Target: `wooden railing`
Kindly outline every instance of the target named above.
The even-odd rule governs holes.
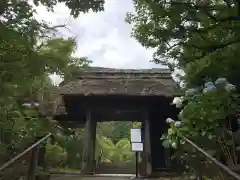
[[[184,136],[182,136],[185,141],[193,147],[199,152],[206,158],[209,160],[223,172],[222,174],[228,174],[229,176],[229,178],[234,178],[236,180],[240,180],[240,175],[234,172],[228,167],[220,162],[215,158],[213,157],[197,145],[193,142]],[[200,173],[199,178],[200,180],[204,180],[203,175],[204,171],[203,173]]]
[[[1,166],[0,167],[0,180],[3,179],[5,179],[4,174],[5,174],[4,171],[10,168],[11,170],[11,167],[25,156],[28,156],[29,153],[31,153],[30,156],[27,173],[25,176],[27,180],[35,180],[37,172],[38,166],[38,157],[40,145],[44,142],[50,137],[52,136],[50,132],[49,134],[48,134],[26,149],[21,153],[17,155]],[[16,166],[15,168],[22,168],[17,166]],[[14,171],[10,171],[13,173],[14,173]]]

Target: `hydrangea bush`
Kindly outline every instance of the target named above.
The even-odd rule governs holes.
[[[189,151],[194,152],[194,149],[182,140],[182,135],[188,138],[206,150],[221,149],[223,144],[227,145],[227,140],[232,138],[231,135],[231,128],[229,131],[228,126],[230,122],[229,116],[238,114],[238,109],[236,100],[238,99],[235,92],[236,88],[235,85],[229,83],[226,78],[219,78],[214,82],[210,81],[206,82],[203,86],[186,90],[184,97],[174,97],[173,103],[177,108],[181,108],[177,119],[166,118],[166,122],[170,125],[169,126],[168,132],[162,136],[163,144],[166,148],[171,148],[178,149],[178,150],[184,147],[186,148],[182,151],[181,157],[184,157]]]

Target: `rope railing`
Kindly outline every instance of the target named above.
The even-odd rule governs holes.
[[[216,165],[226,173],[237,180],[240,180],[240,175],[239,175],[231,170],[230,168],[220,162],[215,158],[213,157],[197,145],[193,142],[184,136],[181,137],[189,144],[193,147],[199,152],[214,163]],[[201,177],[200,177],[201,179],[203,178]]]
[[[0,167],[0,173],[4,174],[4,171],[9,168],[16,163],[18,163],[16,162],[24,157],[24,156],[29,154],[30,153],[31,153],[30,162],[28,166],[27,179],[30,180],[35,180],[36,174],[37,174],[38,160],[39,149],[40,145],[44,142],[50,137],[53,135],[50,133],[48,133],[48,134],[30,146],[22,152],[17,155],[2,165]],[[2,179],[1,175],[0,174],[0,179]]]

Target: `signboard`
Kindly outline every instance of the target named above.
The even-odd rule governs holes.
[[[133,152],[136,152],[136,177],[138,180],[138,173],[139,175],[138,171],[139,167],[138,169],[138,159],[139,155],[138,153],[142,151],[143,151],[143,145],[141,135],[141,129],[139,128],[133,128],[133,130],[132,128],[130,132],[131,138],[131,147]]]
[[[131,145],[132,149],[132,151],[139,152],[143,151],[143,143],[139,142],[135,143],[134,141]]]
[[[133,130],[132,128],[130,132],[131,138],[131,145],[132,151],[139,152],[143,151],[143,145],[141,135],[141,129],[139,128],[133,128]]]
[[[135,143],[140,143],[142,139],[141,138],[141,129],[139,128],[134,128],[132,129],[131,129],[130,133],[131,137],[131,141],[132,143],[137,142]]]

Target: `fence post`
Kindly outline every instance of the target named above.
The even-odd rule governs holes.
[[[40,144],[42,145],[39,145],[39,148],[38,152],[39,150],[38,155],[38,166],[42,168],[44,171],[46,167],[45,166],[45,159],[46,147],[47,141],[45,141]]]
[[[199,180],[205,180],[203,178],[203,174],[201,166],[198,173]]]
[[[38,145],[32,149],[30,161],[28,173],[28,178],[26,179],[31,180],[35,180],[36,178],[38,163],[38,157],[39,149],[39,145]]]

